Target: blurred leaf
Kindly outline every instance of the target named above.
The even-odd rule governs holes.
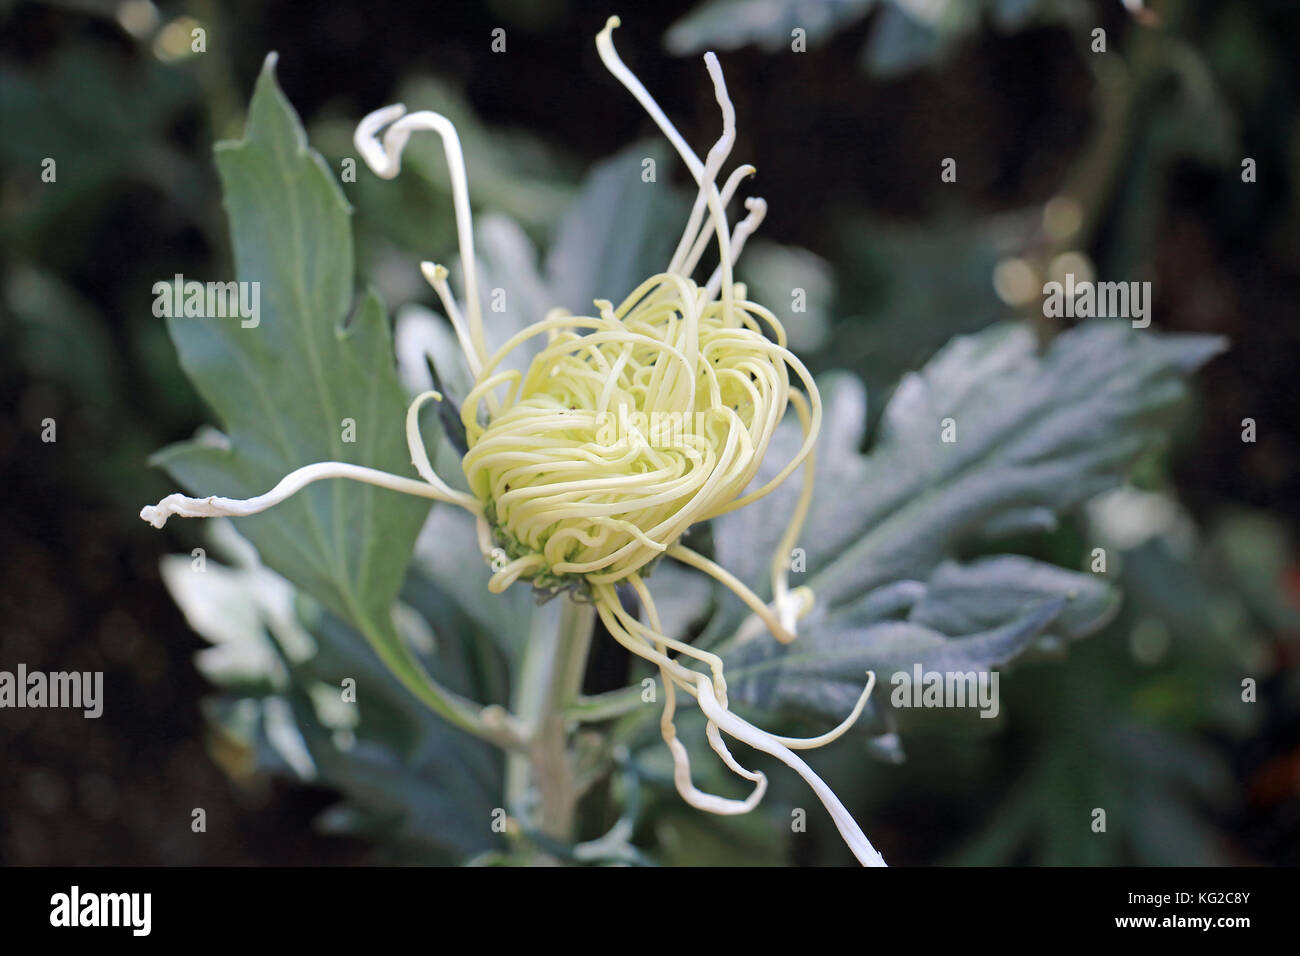
[[[667,268],[684,214],[683,202],[658,181],[668,153],[660,143],[637,143],[595,166],[587,175],[578,196],[560,223],[546,261],[545,273],[551,288],[553,303],[579,314],[589,314],[597,297],[619,303],[643,281]],[[642,179],[645,160],[654,161],[657,180],[648,183]]]
[[[1211,548],[1182,555],[1161,537],[1122,554],[1121,583],[1132,596],[1123,623],[1130,657],[1147,667],[1159,667],[1134,695],[1130,708],[1148,718],[1169,722],[1181,729],[1204,725],[1220,733],[1245,734],[1263,717],[1260,705],[1243,705],[1240,681],[1246,675],[1266,678],[1273,669],[1268,651],[1261,644],[1261,632],[1266,625],[1252,619],[1245,595]]]
[[[190,555],[165,557],[162,577],[193,628],[214,646],[199,652],[197,665],[224,693],[205,705],[211,719],[254,751],[256,766],[337,788],[345,799],[327,812],[321,822],[328,832],[367,835],[407,860],[449,863],[494,846],[489,811],[499,800],[502,768],[494,749],[454,729],[411,695],[360,634],[312,601],[296,600],[292,585],[262,565],[254,548],[224,518],[209,525],[212,554],[229,559],[227,566],[209,559],[203,574],[196,573]],[[473,656],[483,641],[475,628],[459,626],[436,632],[436,647],[423,661],[444,685],[475,696],[484,692]],[[355,681],[355,702],[343,700],[343,679]],[[438,595],[431,603],[445,605],[445,596]]]
[[[816,44],[840,28],[861,18],[876,5],[876,0],[709,0],[673,24],[665,36],[665,46],[674,55],[684,55],[711,49],[734,49],[753,42],[769,53],[789,49],[794,28],[804,29],[809,44]]]
[[[986,12],[998,28],[1009,31],[1024,27],[1041,11],[1064,19],[1070,14],[1072,5],[1054,0],[707,0],[671,26],[663,38],[669,53],[684,55],[708,49],[733,49],[752,43],[770,54],[789,50],[795,28],[804,29],[808,43],[815,46],[881,7],[861,55],[862,67],[875,74],[890,77],[931,63],[955,44],[979,28]]]
[[[1243,528],[1217,534],[1204,546],[1192,546],[1178,523],[1130,548],[1114,545],[1103,522],[1091,529],[1092,539],[1106,545],[1127,601],[1113,624],[1073,655],[1069,670],[1036,669],[1026,681],[1003,685],[1010,711],[1018,713],[1016,749],[1008,752],[1019,772],[1011,773],[990,756],[983,765],[1001,788],[1009,776],[1017,778],[1001,802],[950,861],[983,865],[1020,863],[1214,865],[1236,862],[1217,821],[1235,798],[1232,773],[1221,752],[1202,743],[1204,733],[1236,741],[1253,732],[1270,711],[1272,702],[1243,703],[1240,680],[1247,673],[1266,680],[1274,656],[1263,644],[1267,628],[1275,625],[1266,610],[1256,622],[1249,612],[1251,590],[1236,581],[1221,543],[1223,535],[1254,534],[1262,529],[1248,520]],[[1287,561],[1276,540],[1256,556],[1263,566],[1279,567]],[[1107,833],[1094,833],[1090,827],[1093,808],[1107,811]]]
[[[342,790],[347,802],[331,809],[323,821],[327,830],[381,838],[391,852],[407,860],[429,860],[428,854],[442,854],[442,862],[455,862],[496,845],[489,812],[501,795],[500,755],[486,744],[453,728],[411,695],[357,633],[332,615],[317,616],[312,630],[321,651],[294,669],[290,699],[296,723],[322,780]],[[338,729],[327,724],[317,703],[303,691],[315,683],[338,702],[342,678],[356,679],[356,703],[357,721],[341,746]],[[432,668],[442,682],[466,692],[474,689],[462,663],[449,672],[450,648],[440,648]],[[439,636],[446,641],[460,643],[460,636],[453,633]]]
[[[751,300],[781,305],[789,300],[791,316],[785,324],[790,348],[797,354],[809,354],[822,347],[829,331],[832,301],[835,293],[835,278],[830,264],[812,252],[798,247],[781,245],[767,240],[755,239],[746,245],[743,258],[738,266],[738,277],[747,284]],[[802,299],[796,309],[795,295]]]
[[[1145,268],[1161,234],[1168,228],[1165,198],[1180,168],[1189,161],[1223,170],[1234,168],[1244,153],[1232,105],[1219,88],[1215,77],[1197,52],[1175,41],[1146,51],[1145,68],[1129,90],[1120,86],[1132,100],[1127,109],[1124,151],[1113,196],[1108,197],[1106,228],[1109,240],[1098,264],[1108,275],[1136,275]]]
[[[1051,702],[1051,719],[1037,722],[1027,770],[1010,784],[1006,798],[966,845],[948,858],[948,862],[970,865],[1222,865],[1230,861],[1206,811],[1223,809],[1231,797],[1231,776],[1222,756],[1185,733],[1136,721],[1107,698],[1107,689],[1117,681],[1116,669],[1105,661],[1108,641],[1097,640],[1072,662],[1068,674],[1034,673],[1036,697]],[[1105,811],[1105,832],[1093,831],[1096,810]]]
[[[926,228],[873,220],[851,224],[844,232],[845,263],[841,265],[837,307],[841,316],[831,329],[825,355],[838,368],[848,368],[860,373],[873,397],[885,394],[903,373],[921,366],[955,335],[977,332],[1007,315],[1007,308],[996,296],[992,280],[996,264],[1013,246],[1003,249],[1002,230],[990,222],[967,223],[949,222]],[[942,273],[944,282],[933,280]]]
[[[920,19],[901,4],[895,2],[884,9],[862,52],[862,65],[873,73],[882,76],[896,75],[922,65],[935,58],[947,48],[957,30],[941,28],[937,22]],[[975,13],[974,4],[961,4],[957,8]],[[944,4],[944,10],[953,9],[954,5]]]
[[[153,61],[145,61],[135,70],[123,70],[93,46],[64,49],[40,73],[0,69],[0,113],[10,134],[0,138],[0,166],[7,182],[23,183],[26,188],[5,191],[0,220],[0,234],[7,242],[24,240],[72,217],[87,217],[102,204],[111,182],[127,174],[169,190],[180,166],[188,173],[188,163],[159,140],[174,115],[194,101],[198,88],[188,77]],[[43,162],[55,160],[55,183],[42,183]],[[57,248],[61,255],[68,255],[66,236]],[[30,131],[32,135],[14,135],[15,130]]]
[[[1258,615],[1268,628],[1281,632],[1300,632],[1300,606],[1287,587],[1287,579],[1296,560],[1285,531],[1269,513],[1234,510],[1222,517],[1212,529],[1210,545],[1225,567],[1225,577],[1240,594],[1251,610]]]
[[[56,275],[26,265],[16,265],[5,272],[2,305],[13,315],[14,346],[22,366],[43,378],[59,382],[75,394],[80,402],[102,409],[107,413],[115,412],[118,401],[118,382],[111,363],[112,343],[102,326],[104,321],[92,303],[86,301]]]

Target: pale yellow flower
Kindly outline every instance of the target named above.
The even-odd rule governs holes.
[[[395,177],[411,133],[430,130],[441,137],[450,172],[466,291],[463,313],[449,286],[447,268],[427,261],[421,266],[450,319],[475,384],[460,409],[469,447],[462,464],[471,494],[454,490],[434,472],[419,432],[418,410],[438,393],[428,391],[412,401],[406,421],[409,450],[422,482],[339,462],[318,463],[291,473],[269,493],[246,501],[173,495],[141,514],[158,527],[170,516],[248,515],[263,510],[321,478],[349,478],[458,505],[476,517],[482,554],[495,565],[489,587],[498,593],[519,580],[593,604],[606,628],[623,647],[658,667],[666,692],[660,730],[673,756],[675,787],[695,807],[718,814],[748,813],[764,797],[766,777],[742,766],[728,750],[723,733],[782,760],[810,784],[863,864],[884,863],[837,797],[794,751],[822,746],[840,736],[859,716],[875,682],[873,674],[850,716],[831,732],[809,739],[782,738],[755,727],[729,710],[722,659],[664,633],[645,575],[664,556],[704,571],[734,591],[779,641],[790,642],[813,600],[810,590],[788,588],[788,560],[812,496],[815,443],[822,417],[821,399],[811,374],[788,348],[782,323],[734,280],[733,264],[766,212],[763,199],[746,199],[747,215],[731,229],[725,210],[753,166],[740,166],[717,185],[735,139],[735,113],[715,54],[704,56],[723,117],[723,134],[701,161],[613,48],[613,17],[595,41],[604,64],[640,102],[680,155],[700,190],[667,271],[647,279],[619,305],[599,299],[592,317],[554,311],[489,353],[483,324],[464,159],[455,129],[443,115],[394,105],[369,114],[358,126],[354,142],[366,162],[381,178]],[[769,605],[723,568],[680,542],[689,527],[760,500],[801,468],[804,488],[771,564],[773,601]],[[755,784],[747,800],[702,793],[692,782],[688,752],[675,733],[677,691],[695,698],[706,717],[708,743],[732,771]],[[750,490],[774,433],[790,406],[803,427],[803,444],[770,480]],[[541,336],[545,341],[523,373],[502,365],[520,346]],[[702,286],[693,278],[709,243],[716,242],[719,264]],[[623,608],[617,585],[630,587],[646,610],[644,623]],[[707,674],[681,663],[685,658],[705,666]]]

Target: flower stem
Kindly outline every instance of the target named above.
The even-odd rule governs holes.
[[[568,711],[570,719],[582,723],[597,723],[621,717],[635,710],[644,702],[644,690],[639,684],[591,696],[579,696]]]
[[[594,624],[594,607],[565,598],[557,628],[548,634],[541,627],[528,638],[513,710],[529,727],[526,754],[513,754],[508,757],[506,791],[513,812],[528,812],[530,824],[546,836],[565,841],[573,839],[574,817],[578,795],[572,757],[568,749],[568,712],[579,696]]]

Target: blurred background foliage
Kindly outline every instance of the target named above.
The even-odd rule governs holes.
[[[587,214],[600,216],[599,165],[615,154],[650,155],[651,124],[601,68],[591,40],[610,12],[622,13],[625,57],[696,145],[716,136],[716,105],[695,53],[719,49],[740,120],[736,156],[755,163],[770,212],[741,275],[774,304],[805,287],[809,311],[788,321],[795,347],[816,370],[850,369],[866,382],[871,423],[899,379],[954,337],[1020,315],[1050,336],[1062,329],[1041,315],[1041,283],[1067,272],[1154,282],[1154,328],[1226,334],[1233,347],[1199,374],[1196,403],[1170,447],[1141,461],[1130,486],[1101,497],[1053,532],[1024,536],[1015,550],[1081,570],[1100,540],[1126,600],[1106,630],[1006,676],[1001,719],[915,718],[890,761],[838,761],[824,771],[893,863],[1300,863],[1300,571],[1292,549],[1300,526],[1300,419],[1297,400],[1300,166],[1299,8],[1287,0],[1168,0],[1137,16],[1117,0],[709,0],[624,10],[576,0],[492,0],[484,5],[0,0],[0,389],[6,411],[0,666],[104,670],[112,707],[100,721],[14,710],[0,724],[0,860],[8,864],[443,861],[489,850],[467,818],[500,790],[500,768],[481,747],[438,726],[335,618],[258,584],[237,537],[209,542],[199,522],[169,524],[165,540],[135,517],[140,505],[172,490],[144,459],[208,419],[151,308],[153,283],[176,274],[225,279],[232,267],[210,145],[240,134],[243,108],[266,51],[280,51],[279,80],[333,169],[348,155],[356,118],[389,101],[446,112],[463,137],[475,207],[515,221],[535,247],[552,247],[585,174]],[[355,209],[359,280],[376,285],[388,304],[434,301],[412,264],[454,248],[446,172],[435,145],[416,142],[396,183],[361,175],[344,187]],[[659,862],[839,863],[842,850],[810,835],[773,845],[763,816],[718,821],[648,792],[631,765],[618,786],[626,801],[653,800]],[[482,645],[498,629],[448,606],[431,575],[402,596],[458,645],[440,650],[451,686],[487,697],[499,677]],[[227,614],[187,622],[166,591],[159,554],[203,545],[227,558]],[[375,708],[355,728],[311,692],[358,673]],[[625,682],[627,661],[597,643],[587,682],[605,690]],[[1081,793],[1109,812],[1109,839],[1097,840],[1071,813]],[[260,658],[220,635],[247,618],[271,635]],[[546,277],[559,289],[580,289],[595,264],[568,262]],[[792,780],[774,780],[773,818],[799,802]],[[302,660],[291,652],[304,619],[324,653]],[[638,258],[656,210],[646,208],[623,266]],[[939,161],[958,157],[958,183],[940,183]],[[208,810],[207,837],[190,833],[191,808]],[[359,739],[344,761],[328,742],[340,733]],[[1241,704],[1242,678],[1258,681],[1258,704]],[[1242,158],[1257,161],[1258,182],[1242,186]],[[44,418],[58,420],[58,442],[39,441]],[[507,53],[490,51],[493,28],[507,30]],[[1242,419],[1256,419],[1258,441],[1242,443]],[[807,53],[791,50],[792,29],[806,29]],[[45,158],[57,159],[57,181],[41,182]],[[1094,28],[1106,30],[1107,53],[1092,52]],[[191,51],[193,28],[205,30],[205,52]],[[243,701],[274,700],[253,715]]]

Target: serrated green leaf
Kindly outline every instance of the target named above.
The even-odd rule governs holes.
[[[353,312],[353,256],[348,204],[318,154],[308,148],[301,123],[275,82],[273,55],[258,78],[243,141],[220,143],[216,149],[239,281],[259,284],[258,323],[245,327],[239,318],[170,318],[168,327],[187,374],[226,430],[225,441],[188,442],[165,449],[155,460],[192,493],[245,498],[265,492],[290,471],[313,462],[331,460],[352,462],[396,473],[411,473],[401,424],[406,400],[397,379],[387,318],[378,297],[367,293]],[[315,484],[264,514],[240,520],[240,529],[256,546],[265,563],[365,633],[413,690],[424,686],[421,669],[392,627],[390,612],[428,503],[370,486],[336,480]],[[345,418],[355,422],[355,441],[344,441]]]
[[[1094,632],[1112,619],[1119,607],[1119,595],[1103,576],[1071,571],[1018,555],[998,555],[967,564],[944,562],[931,575],[922,597],[909,609],[908,620],[950,635],[972,634],[1001,624],[1023,613],[1024,609],[1059,599],[1065,604],[1052,624],[1051,633],[1069,641]]]
[[[839,614],[816,622],[790,647],[770,647],[768,638],[738,647],[727,655],[728,686],[735,700],[763,710],[778,710],[840,719],[851,710],[866,682],[866,671],[875,672],[879,691],[871,700],[886,702],[891,674],[912,672],[915,665],[927,672],[956,673],[994,669],[1014,659],[1060,616],[1067,603],[1063,598],[1044,602],[1003,626],[977,634],[949,637],[930,627],[907,621],[890,621],[861,626],[848,614]]]
[[[1190,372],[1223,347],[1218,338],[1140,333],[1113,321],[1088,324],[1061,335],[1041,356],[1030,329],[1010,324],[954,340],[921,371],[905,378],[887,408],[871,455],[859,455],[866,405],[860,384],[848,377],[830,377],[823,388],[826,416],[812,507],[797,545],[805,550],[807,574],[792,574],[791,583],[812,586],[818,605],[788,649],[767,635],[721,642],[738,700],[766,708],[788,705],[840,716],[851,706],[865,669],[930,661],[937,652],[961,654],[965,669],[1010,661],[1053,622],[1062,636],[1076,637],[1102,626],[1114,611],[1114,596],[1102,581],[1009,556],[962,567],[944,563],[962,545],[1029,528],[1050,527],[1056,516],[1120,481],[1135,457],[1161,439]],[[718,556],[723,565],[765,594],[768,562],[799,489],[793,480],[760,509],[742,509],[714,522]],[[757,481],[779,468],[798,445],[798,430],[789,422],[780,430]],[[729,597],[704,637],[706,644],[734,633],[746,611]],[[944,419],[955,421],[956,442],[943,441]],[[765,672],[766,682],[745,683],[741,677]]]

